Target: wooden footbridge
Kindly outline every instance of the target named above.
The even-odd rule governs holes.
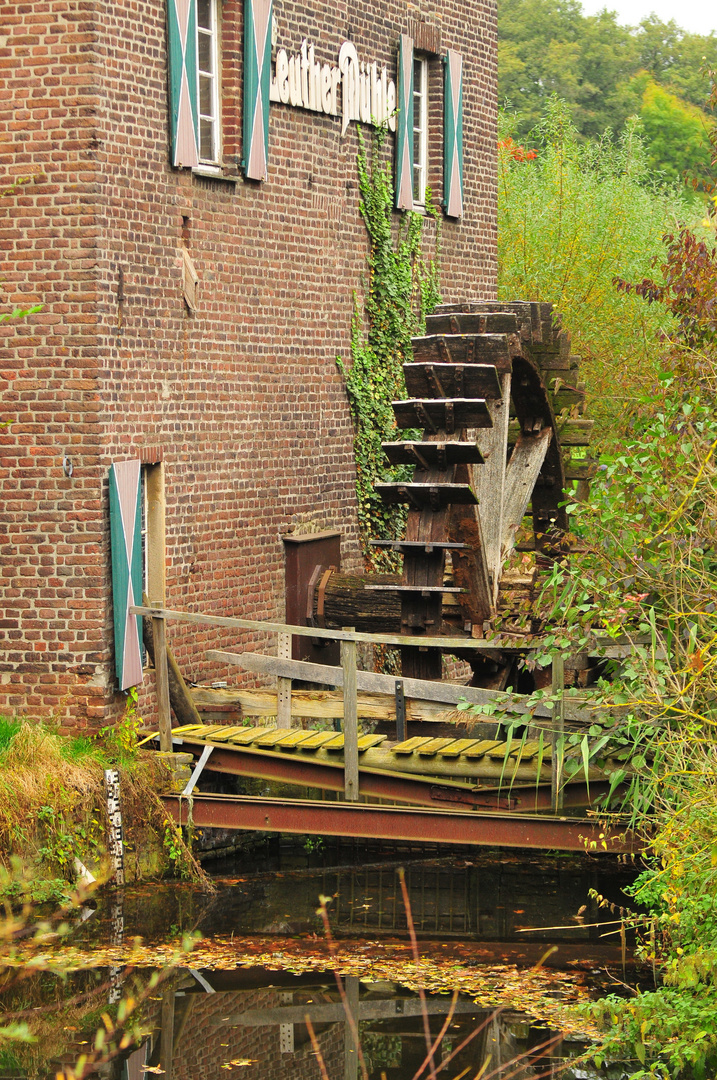
[[[356,648],[360,644],[391,646],[405,643],[402,637],[207,616],[151,607],[134,607],[133,612],[154,622],[159,730],[155,736],[164,752],[190,752],[195,763],[191,777],[181,792],[161,796],[175,822],[200,827],[534,849],[624,853],[637,850],[637,839],[619,827],[604,825],[584,812],[609,788],[609,773],[623,762],[566,774],[565,729],[588,725],[592,716],[578,697],[564,694],[560,658],[554,663],[554,701],[536,705],[528,697],[450,683],[403,679],[358,670]],[[276,722],[252,725],[191,723],[172,727],[166,662],[160,660],[168,620],[238,631],[258,630],[279,635],[278,657],[248,652],[209,651],[209,658],[277,677]],[[292,679],[342,687],[341,731],[302,728],[292,708]],[[297,797],[285,798],[219,794],[210,792],[212,774],[252,777],[297,787]],[[397,734],[359,732],[359,686],[369,687],[375,697],[393,701]],[[340,640],[342,666],[314,665],[290,659],[293,636]],[[405,717],[407,703],[422,697],[443,709],[455,734],[448,734],[439,709],[420,725],[423,732],[432,723],[442,734],[410,735]],[[497,726],[488,713],[499,707],[524,734],[510,740],[484,737]],[[456,721],[455,705],[462,701],[487,709],[484,717],[465,714],[467,721]],[[444,637],[434,644],[446,651],[457,644]],[[475,642],[475,648],[495,648],[495,642]],[[604,649],[614,654],[622,648],[612,643]],[[432,647],[424,637],[421,647]]]

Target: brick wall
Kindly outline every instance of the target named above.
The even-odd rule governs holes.
[[[0,325],[0,404],[12,427],[0,431],[2,580],[0,708],[57,714],[71,724],[92,724],[122,708],[122,697],[113,693],[106,472],[114,459],[164,457],[167,502],[167,600],[172,607],[253,618],[283,617],[283,532],[292,527],[342,529],[344,565],[358,567],[351,421],[335,357],[348,354],[354,290],[361,289],[367,238],[358,210],[355,123],[341,138],[341,120],[278,104],[271,105],[269,178],[262,184],[201,177],[168,165],[165,17],[162,0],[116,0],[5,2],[0,52],[0,179],[32,176],[32,181],[0,200],[0,267],[2,311],[14,304],[43,303],[43,310],[22,323]],[[343,39],[351,39],[362,58],[395,64],[396,40],[412,18],[440,27],[441,45],[459,49],[464,59],[465,218],[441,223],[443,299],[495,295],[495,4],[478,0],[474,5],[399,2],[293,4],[276,0],[279,45],[295,52],[307,36],[321,59],[334,62]],[[243,4],[223,0],[223,92],[224,159],[235,166],[240,147]],[[170,641],[188,678],[228,677],[203,659],[205,648],[240,644],[252,635],[183,632],[170,624]],[[432,130],[428,172],[435,195],[441,195],[440,64],[431,67]],[[183,300],[180,251],[185,242],[200,276],[197,314],[190,317]],[[73,477],[63,475],[63,453],[72,457]]]
[[[102,499],[101,404],[98,374],[98,164],[94,152],[99,104],[93,4],[51,0],[45,3],[4,3],[0,42],[0,191],[22,177],[29,181],[0,198],[0,310],[43,304],[43,311],[22,322],[0,324],[0,421],[13,420],[10,428],[0,429],[1,478],[0,521],[0,628],[3,650],[0,678],[0,705],[33,712],[71,711],[79,724],[102,715],[105,697],[103,661],[109,652],[98,614],[104,602],[104,509]],[[62,462],[65,452],[76,466],[72,479],[64,476]]]

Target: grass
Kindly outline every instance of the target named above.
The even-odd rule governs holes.
[[[35,891],[42,889],[41,882],[75,881],[75,859],[79,859],[98,879],[108,876],[106,841],[108,830],[104,772],[109,767],[117,768],[120,775],[127,880],[176,872],[202,880],[203,874],[180,835],[173,828],[171,849],[165,841],[168,820],[157,793],[166,788],[171,777],[162,759],[152,752],[132,749],[121,724],[94,737],[82,735],[65,736],[43,723],[0,717],[0,863],[7,865],[18,855],[35,876]]]

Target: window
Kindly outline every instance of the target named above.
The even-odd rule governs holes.
[[[428,107],[428,59],[414,56],[413,118],[413,192],[414,204],[420,207],[425,206],[425,195],[427,183]]]
[[[199,116],[199,155],[200,165],[218,166],[220,162],[221,148],[219,98],[219,32],[218,9],[219,0],[197,0],[197,65]]]

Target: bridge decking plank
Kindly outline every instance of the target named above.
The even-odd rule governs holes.
[[[417,749],[419,756],[433,756],[438,752],[457,740],[450,738],[435,738]]]

